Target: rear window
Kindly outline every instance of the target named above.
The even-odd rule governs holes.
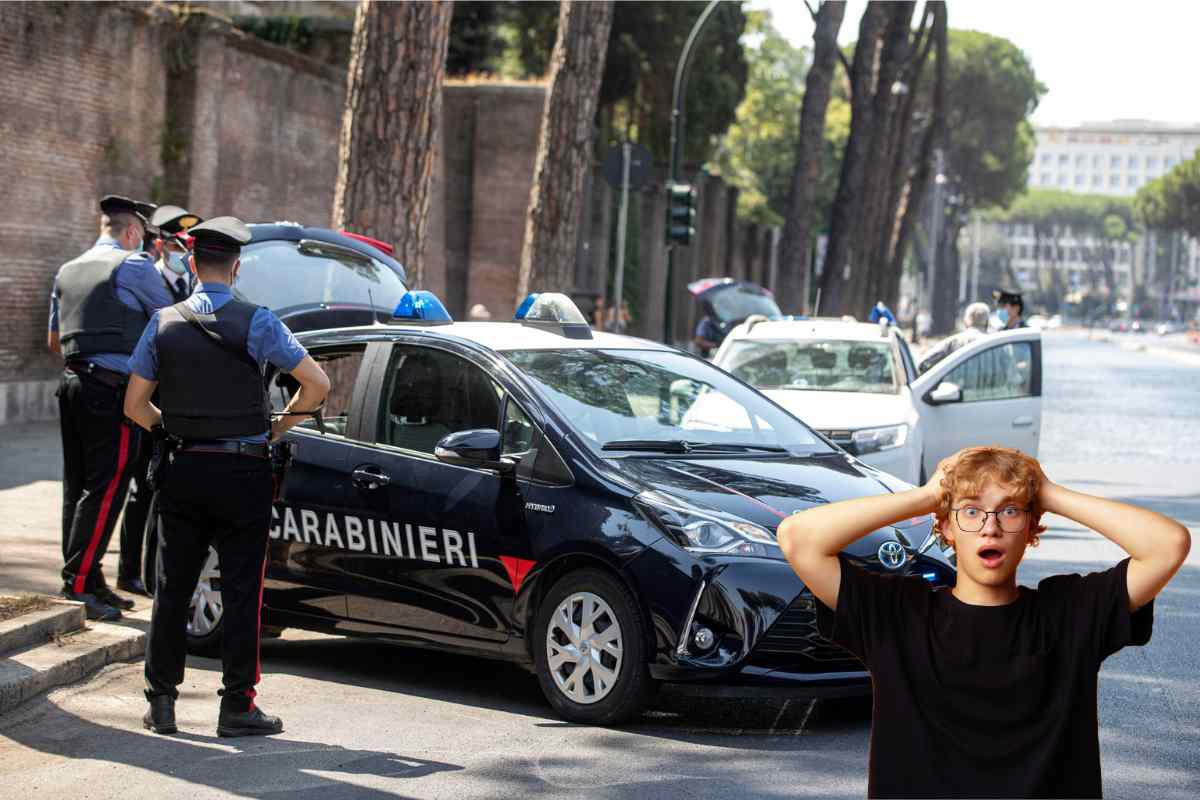
[[[255,243],[243,248],[236,286],[237,292],[248,301],[277,311],[323,305],[357,306],[365,309],[371,306],[389,313],[393,311],[406,289],[400,278],[389,266],[371,257],[336,246],[306,245],[293,241],[275,240]]]
[[[902,381],[900,365],[896,363],[890,341],[832,340],[790,341],[740,340],[732,343],[720,366],[759,389],[791,389],[813,391],[832,391],[895,394],[899,392]]]

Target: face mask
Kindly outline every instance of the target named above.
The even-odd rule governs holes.
[[[1001,324],[1007,324],[1009,320],[1009,316],[1008,312],[1006,308],[1002,308],[997,312],[997,316]]]
[[[165,255],[165,265],[174,273],[183,276],[186,272],[185,254],[181,253],[168,251]]]

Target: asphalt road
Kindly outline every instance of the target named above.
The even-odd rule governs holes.
[[[289,632],[284,639],[264,643],[263,707],[284,717],[286,732],[266,740],[219,740],[214,734],[220,666],[212,660],[192,659],[178,710],[181,734],[167,739],[143,733],[140,664],[114,665],[84,684],[62,689],[0,718],[0,797],[222,797],[359,798],[388,797],[772,798],[788,796],[863,797],[869,721],[860,706],[795,700],[717,701],[665,693],[639,721],[620,730],[571,726],[553,717],[532,677],[508,665]],[[1172,515],[1200,534],[1200,403],[1200,365],[1061,332],[1047,335],[1042,460],[1050,476],[1074,488],[1137,502]],[[1101,747],[1107,797],[1190,799],[1200,795],[1200,680],[1196,676],[1200,635],[1200,547],[1157,603],[1154,639],[1147,647],[1127,649],[1106,661],[1100,680]],[[0,587],[53,589],[56,552],[55,430],[36,426],[14,431],[0,450]],[[1022,567],[1022,582],[1032,584],[1049,573],[1107,568],[1122,557],[1113,545],[1065,520],[1050,518],[1050,529]]]

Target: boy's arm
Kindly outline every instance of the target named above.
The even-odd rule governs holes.
[[[777,538],[786,559],[814,596],[830,609],[837,609],[841,574],[838,553],[853,542],[882,527],[905,519],[931,513],[937,506],[943,472],[941,467],[924,486],[901,492],[852,499],[814,507],[792,515],[780,524]]]
[[[1131,613],[1152,601],[1184,563],[1190,548],[1190,534],[1187,528],[1165,515],[1135,506],[1074,491],[1043,478],[1039,496],[1042,507],[1047,511],[1061,515],[1097,532],[1114,542],[1131,556],[1127,572],[1127,588]]]

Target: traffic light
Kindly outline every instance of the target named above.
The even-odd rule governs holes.
[[[697,193],[695,187],[689,184],[672,183],[668,185],[668,214],[666,236],[668,244],[689,245],[695,235],[695,210]]]

